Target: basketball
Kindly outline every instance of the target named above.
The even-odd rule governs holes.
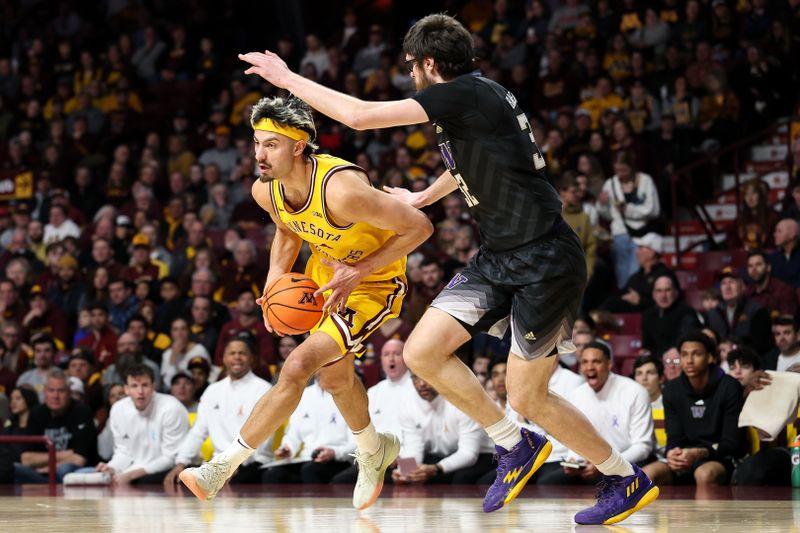
[[[301,334],[310,330],[321,319],[324,300],[322,296],[315,297],[314,292],[320,288],[316,282],[302,274],[292,273],[286,273],[274,281],[267,290],[265,309],[269,322],[276,331],[285,334]]]

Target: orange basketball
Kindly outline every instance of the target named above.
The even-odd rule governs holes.
[[[274,281],[267,290],[265,309],[269,322],[275,330],[285,334],[301,334],[310,330],[321,318],[324,299],[321,295],[315,297],[314,292],[320,288],[313,280],[301,274],[293,273],[286,273]]]

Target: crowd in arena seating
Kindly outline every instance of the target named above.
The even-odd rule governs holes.
[[[625,458],[642,466],[660,484],[788,485],[800,379],[800,138],[790,127],[790,152],[780,168],[789,176],[780,203],[759,176],[742,184],[737,218],[725,228],[727,249],[714,265],[702,253],[696,269],[683,269],[664,248],[671,222],[686,214],[672,211],[670,180],[675,170],[799,110],[800,1],[474,0],[428,3],[425,12],[390,1],[359,9],[316,5],[334,20],[277,8],[272,36],[238,6],[198,0],[166,2],[108,0],[103,10],[62,2],[0,0],[0,353],[0,426],[4,435],[48,435],[57,445],[58,480],[73,472],[108,472],[117,483],[175,483],[181,469],[207,459],[230,444],[259,396],[269,389],[301,337],[274,337],[264,330],[259,305],[274,227],[249,195],[257,175],[252,150],[249,109],[261,98],[278,92],[259,78],[245,76],[235,54],[247,46],[276,49],[292,69],[329,87],[370,100],[401,99],[414,91],[399,43],[410,22],[435,9],[455,12],[474,35],[479,72],[510,89],[526,112],[563,204],[563,217],[582,239],[590,278],[572,338],[577,350],[554,365],[549,387],[584,411],[600,432]],[[423,209],[437,229],[433,237],[408,258],[410,289],[401,317],[380,326],[359,365],[376,428],[401,436],[403,461],[387,476],[395,483],[488,483],[493,479],[492,444],[482,429],[405,368],[402,344],[439,290],[477,253],[481,237],[460,194]],[[297,411],[234,476],[233,483],[352,483],[354,442],[331,397],[315,380],[307,387]],[[317,116],[319,146],[364,168],[374,185],[423,189],[444,170],[432,125],[357,132]],[[535,428],[506,403],[505,366],[510,340],[479,335],[457,353],[519,424]],[[0,445],[0,482],[46,482],[48,457],[41,445]],[[531,482],[545,484],[594,483],[597,468],[552,439],[555,451]],[[722,182],[691,184],[718,195]],[[309,250],[303,250],[294,269],[301,272]]]

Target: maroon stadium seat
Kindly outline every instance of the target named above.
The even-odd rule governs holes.
[[[610,335],[606,342],[611,346],[614,359],[620,359],[628,357],[637,357],[642,347],[641,336],[639,335]]]
[[[640,313],[618,313],[614,315],[618,325],[620,333],[626,335],[633,335],[637,336],[641,335],[642,331],[641,332],[642,317]]]
[[[675,273],[680,283],[681,289],[685,291],[690,290],[701,290],[709,288],[714,284],[715,276],[715,272],[708,270],[698,270],[694,271],[688,270],[678,270]]]
[[[702,302],[703,294],[704,291],[699,289],[693,289],[684,291],[684,302],[688,305],[696,310],[700,311],[704,310]]]
[[[697,265],[699,269],[711,271],[718,271],[727,266],[735,268],[740,268],[746,265],[747,259],[747,251],[743,250],[729,250],[727,251],[712,251],[702,253],[698,259]]]
[[[621,375],[628,377],[632,377],[633,372],[633,368],[636,359],[632,357],[622,359],[618,359],[619,365],[617,372]]]

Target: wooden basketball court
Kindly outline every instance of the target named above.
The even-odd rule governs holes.
[[[694,488],[665,488],[660,499],[642,512],[615,526],[576,526],[572,520],[573,513],[590,503],[593,493],[589,488],[531,487],[509,508],[490,514],[483,513],[481,507],[482,487],[387,487],[378,503],[368,511],[358,512],[351,507],[349,487],[312,486],[236,487],[229,489],[211,502],[201,503],[182,489],[168,495],[161,487],[112,489],[102,488],[59,488],[56,496],[50,496],[46,487],[8,487],[0,496],[0,532],[73,532],[78,533],[111,532],[159,533],[164,532],[324,532],[501,532],[533,531],[550,532],[594,531],[667,532],[800,532],[800,489],[722,488],[699,494]]]

